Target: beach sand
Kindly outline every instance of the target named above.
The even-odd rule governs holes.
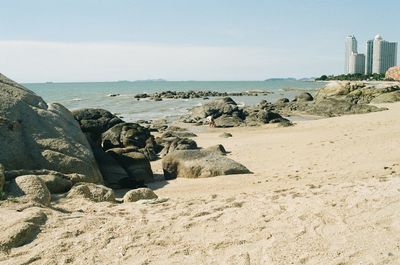
[[[167,202],[150,205],[135,203],[118,204],[104,203],[92,203],[82,200],[68,200],[63,197],[53,204],[54,209],[44,209],[48,218],[41,231],[31,243],[21,247],[12,249],[10,253],[0,253],[0,264],[283,264],[400,264],[400,103],[386,104],[388,111],[299,122],[293,127],[278,128],[271,125],[250,128],[206,129],[195,139],[200,147],[222,144],[230,152],[228,156],[249,168],[254,174],[225,176],[203,179],[178,179],[150,184],[159,197],[170,198]],[[161,161],[151,163],[155,173],[162,174]],[[219,138],[222,132],[233,133],[233,138]]]

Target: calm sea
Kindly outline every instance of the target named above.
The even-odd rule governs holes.
[[[308,91],[312,92],[323,85],[322,83],[292,80],[269,80],[267,81],[137,81],[66,83],[26,83],[25,86],[44,98],[48,102],[57,102],[62,104],[66,107],[71,110],[82,108],[101,108],[106,109],[122,117],[127,121],[135,121],[140,119],[151,120],[149,119],[167,118],[171,119],[186,113],[191,108],[202,104],[207,101],[200,99],[166,99],[159,101],[142,100],[138,101],[133,96],[139,93],[151,93],[171,90],[175,91],[204,90],[227,92],[238,92],[259,90],[272,92],[272,94],[265,96],[254,96],[232,97],[238,104],[247,105],[255,105],[263,99],[274,102],[277,98],[286,97],[291,99],[302,91]],[[109,94],[120,94],[120,96],[110,98]]]

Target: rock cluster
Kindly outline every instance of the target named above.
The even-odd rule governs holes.
[[[140,99],[144,99],[148,98],[152,100],[159,101],[163,99],[187,99],[200,98],[207,99],[210,97],[217,97],[240,96],[253,96],[266,95],[271,94],[271,92],[265,91],[256,91],[234,92],[230,92],[204,91],[162,91],[164,92],[159,92],[151,94],[144,93],[135,95],[134,97],[139,100]]]
[[[186,115],[181,118],[182,121],[188,123],[193,123],[202,124],[206,123],[205,118],[209,116],[213,116],[216,127],[229,127],[248,126],[252,126],[270,123],[284,123],[289,121],[277,113],[267,110],[252,107],[244,108],[240,108],[233,99],[229,97],[219,99],[214,100],[207,103],[202,106],[192,109],[190,114]]]

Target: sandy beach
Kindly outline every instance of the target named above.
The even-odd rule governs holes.
[[[32,207],[29,211],[46,211],[47,219],[36,239],[32,243],[0,253],[0,264],[336,264],[400,264],[400,177],[400,151],[398,147],[400,143],[400,103],[384,104],[388,111],[299,122],[294,126],[285,128],[268,125],[261,127],[219,129],[203,127],[196,140],[200,147],[206,147],[221,143],[230,152],[227,156],[247,166],[254,174],[223,176],[204,179],[179,179],[149,184],[158,196],[170,200],[157,204],[126,203],[122,204],[101,203],[53,197],[53,207],[43,209]],[[0,222],[6,226],[18,217],[12,209],[20,207],[9,202],[8,207],[1,207]],[[161,161],[152,162],[153,171],[157,174],[162,174]],[[224,131],[232,133],[233,137],[225,139],[218,136]]]

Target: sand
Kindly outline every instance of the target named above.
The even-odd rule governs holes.
[[[53,209],[41,209],[48,217],[40,232],[32,242],[24,246],[12,249],[9,253],[0,253],[0,264],[334,264],[400,264],[400,103],[385,105],[389,111],[308,121],[298,121],[294,127],[279,128],[270,125],[254,128],[206,129],[198,134],[196,140],[200,146],[206,147],[220,143],[230,152],[228,156],[248,167],[255,174],[245,175],[223,176],[205,179],[180,179],[155,183],[150,185],[160,197],[169,198],[166,202],[149,205],[134,203],[119,204],[105,203],[92,203],[82,200],[69,200],[61,198],[53,202]],[[155,173],[162,174],[160,160],[151,164]],[[219,138],[223,131],[233,133],[233,138]],[[11,204],[7,208],[19,207]]]

